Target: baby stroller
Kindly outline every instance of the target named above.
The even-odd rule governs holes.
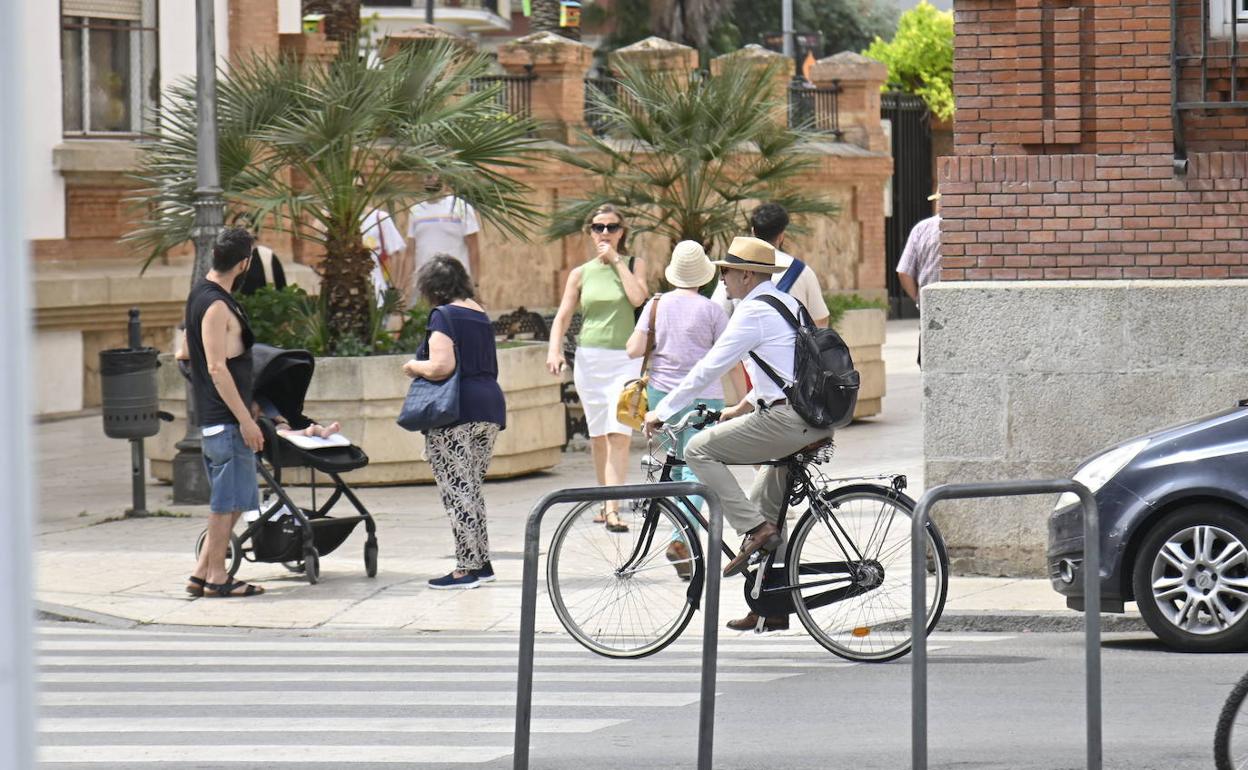
[[[370,459],[358,446],[349,445],[307,449],[296,446],[292,439],[279,434],[272,420],[262,416],[258,421],[264,438],[264,449],[257,457],[257,469],[265,483],[259,515],[241,534],[232,534],[227,560],[229,574],[232,578],[244,559],[254,562],[282,563],[290,570],[303,573],[311,585],[319,581],[319,559],[341,546],[361,521],[365,524],[368,536],[363,549],[366,575],[374,578],[377,572],[378,546],[374,519],[340,475],[367,465]],[[303,414],[304,399],[316,364],[309,351],[285,350],[258,343],[252,347],[255,398],[268,400],[296,431],[305,428],[313,422]],[[308,468],[311,475],[312,508],[302,508],[295,504],[281,484],[282,468]],[[316,471],[326,474],[333,483],[332,491],[320,507],[316,502]],[[356,515],[332,518],[328,513],[344,497],[353,505]],[[206,539],[206,529],[195,546],[197,556]]]

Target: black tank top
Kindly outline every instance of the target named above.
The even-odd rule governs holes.
[[[252,349],[254,337],[242,308],[228,291],[214,282],[202,279],[190,290],[185,311],[186,325],[186,346],[190,361],[191,380],[195,401],[197,424],[203,426],[226,424],[237,424],[238,420],[220,396],[211,378],[205,356],[201,331],[203,318],[209,307],[217,301],[224,301],[240,322],[244,353],[227,360],[227,368],[244,403],[250,405],[252,400],[253,378]]]

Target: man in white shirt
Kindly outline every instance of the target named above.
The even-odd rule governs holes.
[[[474,281],[479,279],[479,249],[478,236],[480,225],[476,212],[469,203],[455,195],[444,195],[416,205],[410,209],[407,230],[415,273],[438,254],[446,254],[455,258],[463,264]],[[442,182],[435,177],[429,177],[425,184],[426,191],[435,195],[442,190]]]
[[[786,456],[810,444],[831,437],[833,430],[810,427],[789,405],[784,389],[759,367],[752,355],[760,357],[787,386],[793,384],[796,333],[785,318],[759,297],[772,294],[796,314],[798,301],[779,290],[769,277],[783,269],[776,264],[774,247],[756,237],[735,237],[724,260],[717,261],[728,298],[741,300],[725,331],[703,359],[686,376],[645,418],[648,434],[694,401],[698,393],[743,361],[754,387],[739,403],[723,411],[720,424],[697,434],[689,443],[684,457],[691,471],[721,497],[727,522],[745,537],[739,553],[724,569],[725,577],[743,570],[752,554],[760,550],[774,550],[781,545],[779,516],[787,482],[787,469],[770,465],[759,471],[747,498],[730,471],[730,465],[750,465]]]
[[[795,258],[781,250],[790,220],[787,210],[776,202],[759,205],[752,213],[750,219],[752,235],[771,244],[776,250],[776,265],[785,269],[774,274],[771,279],[786,292],[798,300],[807,310],[817,327],[826,327],[830,313],[822,292],[819,280],[814,270],[807,265],[803,265],[796,275],[790,274]],[[715,290],[711,298],[731,316],[736,303],[729,299],[722,282]]]
[[[371,276],[379,307],[383,304],[385,293],[390,284],[389,280],[396,256],[402,254],[405,244],[404,240],[391,215],[380,209],[373,209],[361,219],[362,238],[365,246],[370,249],[373,260],[373,268]],[[395,286],[405,294],[403,287]]]

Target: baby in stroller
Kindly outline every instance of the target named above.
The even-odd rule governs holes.
[[[325,438],[341,432],[340,423],[335,421],[326,426],[313,422],[301,429],[293,428],[287,419],[273,402],[264,396],[258,396],[252,407],[253,417],[258,419],[262,416],[268,418],[274,425],[278,436],[283,437],[290,435],[297,434],[309,437]]]

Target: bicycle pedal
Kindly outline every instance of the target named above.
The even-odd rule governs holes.
[[[765,576],[771,560],[772,554],[768,553],[758,560],[758,566],[755,573],[754,582],[751,593],[751,597],[755,600],[759,599],[764,581]]]

